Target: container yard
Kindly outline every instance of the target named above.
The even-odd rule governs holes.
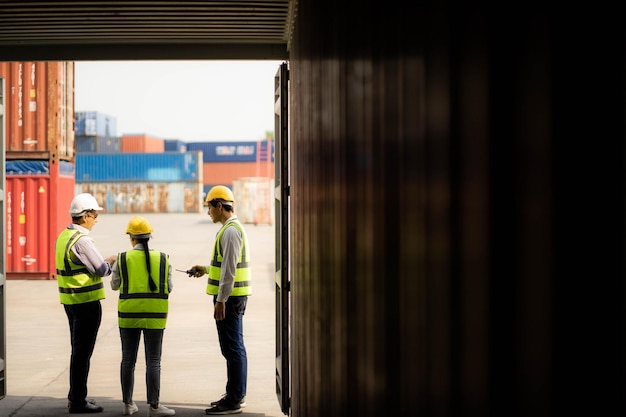
[[[70,221],[67,211],[73,195],[84,192],[92,193],[107,213],[196,213],[204,211],[203,202],[210,187],[219,184],[231,187],[237,202],[237,213],[243,223],[272,225],[274,217],[273,197],[274,151],[273,141],[203,142],[186,142],[180,139],[165,139],[145,133],[118,133],[116,116],[94,111],[74,111],[74,62],[13,62],[0,64],[0,77],[5,80],[5,107],[6,249],[6,276],[10,279],[56,279],[56,267],[53,255],[56,237]]]

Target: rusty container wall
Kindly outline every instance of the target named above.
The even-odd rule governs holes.
[[[205,186],[220,185],[226,185],[231,187],[236,179],[247,177],[254,177],[259,176],[259,172],[263,173],[266,171],[265,166],[268,163],[264,161],[260,163],[254,162],[203,162],[203,182]],[[271,170],[272,175],[274,167],[272,162]]]
[[[74,191],[74,176],[61,174],[58,164],[54,163],[50,174],[22,175],[6,175],[6,182],[6,233],[7,279],[55,279],[56,271],[54,256],[54,243],[58,234],[71,220],[68,213],[69,207]]]
[[[113,182],[81,182],[75,184],[75,194],[86,192],[93,194],[106,213],[199,213],[202,209],[202,198],[203,188],[201,182],[130,182],[117,181]]]
[[[232,189],[236,203],[236,210],[237,216],[241,222],[252,224],[265,224],[272,225],[274,222],[274,195],[273,178],[261,177],[249,177],[234,179]]]
[[[4,62],[0,64],[0,77],[5,77],[7,97],[5,113],[6,127],[6,159],[73,160],[74,152],[73,112],[74,62]]]
[[[131,153],[135,152],[142,153],[155,153],[164,152],[165,143],[164,139],[144,134],[125,134],[121,136],[121,151],[125,153]]]

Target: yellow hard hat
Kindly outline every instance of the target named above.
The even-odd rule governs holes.
[[[148,220],[143,217],[139,216],[135,216],[129,221],[126,233],[130,235],[131,237],[140,239],[147,238],[151,237],[153,230],[148,221]]]
[[[213,200],[218,199],[222,201],[227,203],[229,202],[234,203],[235,200],[232,192],[227,186],[218,185],[211,188],[207,194],[204,205],[208,205],[209,202]]]

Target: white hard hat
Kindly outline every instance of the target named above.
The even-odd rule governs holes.
[[[93,210],[104,210],[99,205],[96,200],[91,194],[87,193],[81,193],[74,197],[71,203],[69,214],[74,217],[77,216],[86,211]]]

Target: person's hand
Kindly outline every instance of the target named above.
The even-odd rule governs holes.
[[[106,258],[105,257],[105,262],[112,266],[117,259],[117,255],[112,255]]]
[[[201,265],[194,265],[188,270],[192,272],[189,275],[191,278],[192,276],[197,278],[201,277],[207,273],[205,266]]]
[[[226,314],[225,306],[225,302],[216,302],[214,306],[214,318],[216,321],[220,321],[224,319]]]

